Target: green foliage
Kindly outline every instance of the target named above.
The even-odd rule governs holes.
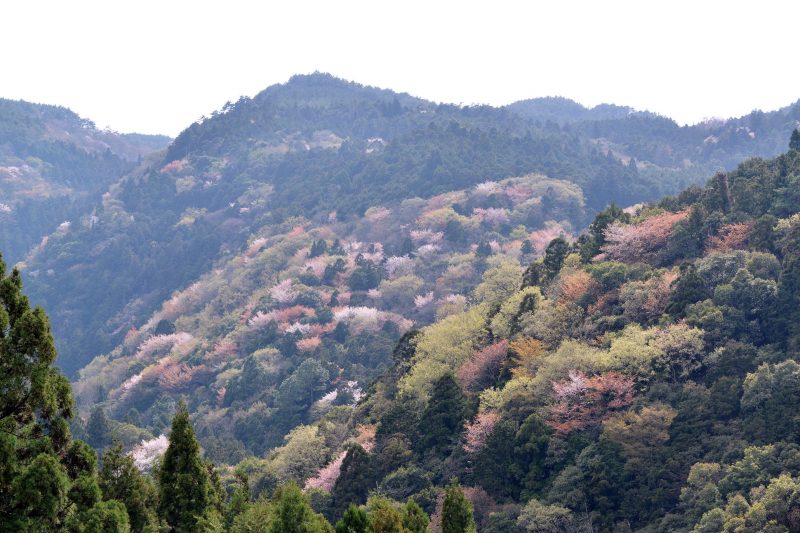
[[[430,521],[428,516],[416,502],[413,498],[409,498],[403,508],[402,517],[404,528],[410,533],[426,533],[428,530],[428,526]]]
[[[450,453],[457,443],[463,428],[463,423],[466,417],[466,407],[463,394],[453,375],[448,373],[435,382],[428,404],[420,419],[420,427],[418,431],[421,436],[416,445],[417,452],[423,455],[445,456]]]
[[[92,411],[87,422],[86,431],[88,443],[96,449],[101,450],[112,443],[112,434],[111,425],[102,407],[96,406]]]
[[[448,486],[446,490],[442,510],[442,520],[441,525],[443,533],[474,533],[477,529],[474,521],[472,504],[467,499],[458,483],[454,479]]]
[[[99,473],[99,484],[104,500],[115,500],[124,504],[133,531],[156,531],[158,523],[155,511],[157,506],[158,494],[156,487],[150,478],[143,475],[135,465],[133,459],[123,452],[122,444],[117,443],[105,451],[102,458],[102,466]]]
[[[351,504],[360,505],[366,502],[368,492],[372,484],[373,470],[370,456],[360,445],[356,444],[350,446],[342,463],[339,476],[333,488],[332,494],[334,498],[332,507],[333,515],[338,516],[348,508]]]
[[[188,411],[185,404],[181,404],[173,420],[169,445],[165,453],[158,475],[158,481],[160,494],[159,505],[159,513],[173,531],[193,531],[197,529],[199,521],[211,511],[212,499],[212,488],[207,469],[200,456],[199,446],[189,419]]]
[[[351,503],[340,519],[336,522],[335,529],[335,533],[368,533],[370,530],[370,520],[365,510]]]

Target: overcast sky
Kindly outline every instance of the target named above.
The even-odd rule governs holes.
[[[535,96],[562,95],[588,105],[608,102],[651,110],[690,124],[708,117],[740,116],[754,109],[773,110],[800,99],[800,1],[599,1],[533,0],[470,2],[418,1],[255,1],[101,0],[5,0],[0,3],[0,97],[63,105],[102,126],[125,132],[177,134],[190,123],[244,94],[250,97],[271,84],[285,82],[292,74],[323,71],[365,84],[388,88],[442,102],[503,104]]]

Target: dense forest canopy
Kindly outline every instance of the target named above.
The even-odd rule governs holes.
[[[227,105],[191,126],[165,148],[166,139],[103,132],[63,108],[0,100],[0,192],[0,214],[19,225],[25,212],[52,211],[28,235],[3,224],[17,269],[0,264],[0,353],[3,366],[0,429],[0,530],[139,531],[533,532],[568,531],[794,531],[800,528],[798,423],[791,414],[800,398],[800,240],[800,107],[683,127],[664,117],[607,104],[590,110],[560,97],[525,101],[503,108],[443,105],[314,73]]]

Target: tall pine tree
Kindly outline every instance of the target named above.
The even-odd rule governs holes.
[[[172,423],[169,445],[165,453],[159,475],[160,503],[159,508],[161,516],[169,526],[170,531],[183,532],[193,532],[198,530],[198,525],[212,509],[212,489],[207,469],[199,454],[199,446],[189,419],[189,414],[185,403],[181,402]]]

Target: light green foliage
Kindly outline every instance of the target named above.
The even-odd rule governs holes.
[[[481,283],[474,289],[474,297],[478,302],[487,304],[489,307],[500,304],[514,294],[519,289],[522,269],[518,264],[507,261],[502,261],[496,266],[487,270],[484,274]]]
[[[334,533],[333,529],[321,514],[315,513],[311,507],[308,499],[294,482],[290,482],[278,489],[271,500],[260,500],[254,503],[244,512],[235,518],[231,529],[231,533]]]
[[[521,316],[519,323],[521,331],[526,335],[542,340],[549,349],[556,349],[561,342],[571,336],[579,325],[584,315],[583,309],[572,303],[563,303],[552,300],[546,300],[541,302],[532,314],[528,313]]]
[[[424,285],[424,280],[417,276],[409,275],[398,277],[392,280],[383,280],[378,288],[381,294],[381,302],[386,306],[398,309],[409,308],[413,306],[414,302],[414,296],[420,293]]]
[[[526,504],[517,520],[518,525],[524,529],[524,531],[531,533],[564,533],[577,531],[577,527],[576,520],[572,512],[567,508],[556,505],[547,505],[543,504],[536,499],[532,499]]]
[[[425,329],[417,341],[417,347],[412,370],[401,382],[401,390],[410,394],[427,395],[434,381],[449,371],[453,371],[469,357],[478,344],[484,331],[485,321],[484,306],[475,306],[465,312],[449,316]]]
[[[407,533],[403,523],[403,516],[398,509],[398,505],[387,498],[379,496],[375,496],[370,498],[367,504],[371,524],[370,529],[370,533]]]
[[[416,502],[413,498],[409,498],[403,508],[402,517],[404,526],[408,533],[426,533],[428,530],[429,518]]]
[[[704,344],[701,330],[678,324],[662,328],[644,329],[637,325],[631,325],[625,328],[622,333],[611,341],[609,352],[613,367],[635,377],[642,382],[647,382],[665,374],[673,380],[685,380],[704,365]]]
[[[508,338],[520,327],[520,323],[525,315],[533,312],[539,302],[542,298],[541,293],[538,287],[527,287],[515,293],[501,304],[499,310],[492,318],[490,326],[493,334],[501,338]]]
[[[370,526],[370,520],[365,510],[351,503],[340,520],[338,520],[335,526],[336,533],[368,533]]]
[[[297,426],[285,438],[285,444],[274,451],[270,458],[270,465],[280,484],[292,480],[299,484],[315,473],[324,463],[327,457],[327,449],[324,438],[316,426]]]

